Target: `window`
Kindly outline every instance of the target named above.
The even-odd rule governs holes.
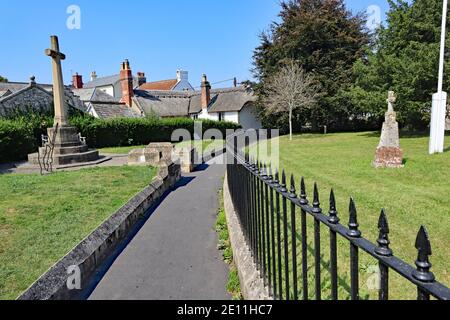
[[[193,120],[198,120],[198,114],[194,114],[196,115],[193,115],[193,118],[192,116]]]
[[[224,112],[220,112],[218,115],[219,121],[224,121],[225,119],[225,113]]]

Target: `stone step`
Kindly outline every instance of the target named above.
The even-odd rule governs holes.
[[[87,152],[90,148],[86,145],[76,145],[78,146],[62,147],[55,147],[53,151],[54,156],[55,155],[65,155],[81,153]],[[41,157],[43,157],[46,148],[42,146],[39,150]]]
[[[66,154],[53,154],[53,166],[60,166],[79,163],[83,163],[95,161],[99,159],[99,154],[98,150],[91,150],[84,152],[80,153]],[[37,165],[39,164],[38,157],[38,153],[28,155],[30,164]]]

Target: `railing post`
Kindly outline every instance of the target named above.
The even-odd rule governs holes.
[[[338,283],[337,260],[337,236],[336,232],[330,229],[330,264],[331,286],[331,294],[332,300],[338,300]],[[333,188],[330,193],[330,204],[329,217],[328,221],[332,224],[336,225],[340,221],[336,207],[336,202]]]
[[[315,263],[315,284],[316,300],[321,300],[321,250],[320,243],[321,239],[320,230],[320,222],[315,216],[314,221],[314,241]],[[313,213],[317,214],[321,214],[322,210],[320,207],[319,193],[317,183],[315,183],[314,188]]]
[[[288,222],[287,207],[287,203],[286,194],[288,191],[286,187],[286,175],[283,169],[282,176],[282,183],[280,189],[281,194],[282,192],[282,199],[283,221],[283,229],[284,251],[284,256],[285,278],[285,291],[286,295],[285,296],[286,300],[290,300],[289,268],[289,249]]]
[[[381,212],[378,224],[379,232],[379,236],[377,241],[379,246],[374,252],[380,256],[389,257],[393,255],[393,251],[389,247],[390,242],[388,236],[389,232],[389,228],[387,219],[384,208]],[[389,300],[389,268],[379,260],[380,276],[380,281],[379,300]]]
[[[302,255],[302,271],[303,293],[303,300],[309,300],[308,289],[308,275],[307,252],[307,227],[306,212],[302,207],[301,214],[301,221]],[[308,203],[305,182],[303,176],[301,180],[301,185],[300,204],[305,207]]]
[[[293,300],[298,300],[298,284],[297,267],[298,269],[297,262],[297,247],[296,216],[296,206],[294,202],[297,198],[296,192],[294,175],[291,175],[291,179],[290,194],[289,196],[291,200],[291,236],[292,258],[292,274],[293,280],[292,278],[293,286]]]
[[[276,219],[277,241],[277,254],[278,270],[278,287],[279,293],[278,297],[281,301],[283,299],[282,266],[282,257],[281,234],[281,214],[279,197],[278,190],[275,192],[276,206]],[[275,177],[276,182],[276,186],[274,186],[278,189],[281,187],[279,183],[279,174],[280,173],[276,172]]]
[[[432,254],[431,245],[428,233],[425,227],[421,226],[417,237],[415,246],[418,251],[418,257],[416,262],[417,270],[413,273],[413,277],[417,280],[424,283],[431,283],[435,281],[435,277],[431,270],[432,265],[429,260],[429,258]],[[430,300],[430,295],[419,287],[418,288],[418,300]]]
[[[274,195],[274,188],[276,187],[276,183],[277,183],[272,173],[272,167],[270,167],[270,178],[271,182],[270,191],[270,209],[271,229],[271,233],[272,261],[272,269],[273,271],[272,276],[273,284],[272,293],[274,297],[277,295],[277,279],[276,256],[276,252],[275,229],[275,218]]]
[[[350,262],[351,284],[351,300],[359,300],[359,249],[355,244],[351,243],[350,246]],[[359,225],[357,222],[357,213],[355,203],[352,197],[350,200],[349,211],[350,215],[349,222],[349,230],[347,235],[352,238],[361,238],[361,233],[358,229]]]

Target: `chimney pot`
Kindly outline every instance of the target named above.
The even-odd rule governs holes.
[[[73,87],[76,89],[81,89],[83,88],[83,84],[82,75],[79,75],[77,72],[74,76],[73,74],[72,81]]]
[[[92,82],[94,80],[98,78],[97,77],[96,71],[92,71],[91,73],[91,77],[90,78]]]
[[[207,77],[204,73],[202,77],[201,92],[201,105],[202,109],[207,109],[211,101],[211,86],[207,79]]]
[[[138,85],[140,86],[146,83],[147,82],[146,77],[144,72],[137,72],[138,81]]]

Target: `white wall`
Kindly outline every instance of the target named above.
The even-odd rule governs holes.
[[[262,128],[262,124],[257,114],[256,109],[253,104],[248,104],[240,111],[239,116],[239,123],[243,128],[244,130],[255,129],[260,129]]]
[[[114,87],[110,85],[107,86],[97,87],[97,89],[102,91],[108,94],[113,97],[114,97]]]
[[[239,113],[237,112],[228,112],[224,113],[224,121],[232,122],[235,123],[239,123]]]

